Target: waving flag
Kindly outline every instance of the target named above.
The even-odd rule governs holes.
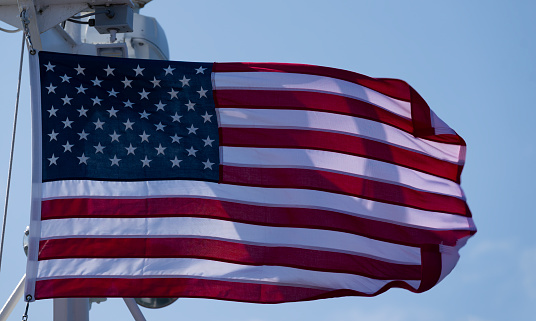
[[[458,250],[476,230],[459,183],[465,155],[465,142],[430,110],[422,98],[402,80],[375,79],[351,72],[309,65],[266,63],[200,63],[111,58],[41,52],[31,61],[33,106],[33,202],[26,291],[34,299],[65,297],[198,297],[264,303],[299,301],[350,295],[373,296],[395,286],[418,292],[429,290],[452,270],[458,259]]]

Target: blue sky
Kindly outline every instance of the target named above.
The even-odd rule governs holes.
[[[306,63],[346,69],[375,77],[387,77],[405,79],[422,95],[436,113],[466,140],[468,147],[467,163],[461,180],[479,231],[462,250],[459,264],[444,281],[428,292],[421,294],[395,289],[374,298],[354,297],[274,305],[260,305],[196,299],[182,299],[162,310],[142,310],[148,320],[162,319],[208,321],[328,320],[407,321],[435,320],[466,321],[532,320],[536,300],[536,242],[531,233],[536,225],[535,208],[532,202],[534,193],[536,146],[533,133],[536,110],[532,97],[536,91],[535,1],[437,1],[273,0],[268,2],[239,0],[199,0],[195,1],[155,0],[142,9],[141,14],[155,17],[166,31],[172,60],[199,61],[268,61]],[[4,303],[24,272],[25,259],[22,249],[22,234],[29,221],[30,159],[29,69],[25,70],[4,256],[0,276],[0,304]],[[4,198],[20,49],[21,34],[0,33],[3,48],[0,63],[0,96],[2,100],[0,116],[0,190]],[[90,319],[132,320],[121,299],[110,299],[92,307]],[[46,300],[30,304],[30,320],[52,320],[52,301]],[[25,306],[19,304],[9,320],[20,320]]]

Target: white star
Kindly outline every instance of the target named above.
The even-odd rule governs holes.
[[[176,166],[180,168],[180,162],[183,160],[179,160],[176,155],[175,158],[173,160],[169,160],[172,162],[172,168]]]
[[[106,76],[112,75],[113,76],[114,76],[113,72],[115,69],[116,68],[111,68],[108,64],[107,68],[104,69],[104,72],[105,70],[107,74]]]
[[[57,165],[56,161],[58,160],[58,157],[55,157],[54,153],[51,158],[48,158],[48,159],[50,162],[49,166],[54,165],[52,164]]]
[[[150,164],[149,163],[153,160],[149,160],[146,155],[144,160],[140,160],[143,164],[142,168],[143,167],[146,167],[144,166],[150,167]]]
[[[164,68],[165,72],[166,72],[165,75],[171,74],[172,76],[173,74],[173,70],[175,70],[175,68],[171,68],[171,66],[168,66],[168,68]]]
[[[194,69],[196,70],[196,74],[200,74],[198,73],[204,74],[204,71],[208,68],[203,68],[201,65],[198,69]]]
[[[127,101],[124,101],[123,104],[125,104],[125,108],[132,108],[132,105],[134,105],[134,103],[131,103],[129,98],[128,100],[127,98]]]
[[[85,68],[83,68],[78,64],[77,68],[73,68],[77,71],[77,75],[80,74],[85,75],[84,72]]]
[[[111,137],[111,142],[115,141],[119,142],[119,139],[118,138],[122,135],[117,134],[115,130],[114,130],[113,134],[108,135]]]
[[[60,133],[55,133],[53,129],[52,132],[49,134],[48,134],[50,137],[50,141],[55,140],[57,141],[57,135]]]
[[[150,114],[151,113],[147,113],[145,110],[141,113],[139,113],[140,115],[140,119],[144,119],[142,118],[148,119],[148,117]]]
[[[69,79],[73,78],[71,77],[70,77],[65,74],[63,75],[65,76],[60,76],[61,80],[62,78],[62,83],[65,82],[70,83]]]
[[[141,137],[141,142],[145,142],[143,141],[149,142],[148,139],[149,136],[150,136],[152,135],[148,135],[145,133],[145,130],[142,135],[138,135]]]
[[[192,124],[190,128],[186,128],[188,129],[188,134],[196,134],[196,132],[198,129],[199,128],[195,128],[193,124]]]
[[[112,90],[107,92],[109,93],[109,96],[117,97],[117,94],[120,92],[116,92],[112,87]]]
[[[108,111],[110,115],[109,114],[110,119],[112,116],[117,118],[117,114],[118,110],[115,110],[113,106],[112,105],[111,109],[107,110]]]
[[[99,103],[103,100],[101,99],[99,99],[97,95],[95,98],[91,98],[91,99],[93,102],[93,106],[97,105],[95,104],[101,105],[101,103]]]
[[[212,148],[212,142],[216,141],[212,139],[211,140],[209,136],[208,135],[206,139],[202,139],[205,144],[204,146],[206,147],[207,146],[211,146]]]
[[[129,98],[126,102],[123,102],[125,106],[123,107],[130,108],[134,108],[132,107],[134,103],[130,102]]]
[[[143,73],[142,73],[145,68],[140,68],[139,64],[137,67],[138,68],[133,69],[136,73],[135,77],[136,76],[140,75],[143,76]]]
[[[109,159],[111,162],[111,166],[116,165],[119,167],[119,161],[122,159],[117,158],[117,157],[115,154],[113,159]]]
[[[97,122],[92,122],[94,123],[96,127],[95,130],[98,129],[103,129],[103,127],[102,127],[105,123],[100,121],[100,118],[98,118]]]
[[[55,93],[55,88],[56,90],[57,86],[53,86],[51,82],[49,86],[50,87],[46,87],[44,88],[48,89],[48,94],[53,93]]]
[[[77,109],[77,110],[79,113],[79,117],[85,116],[86,117],[87,117],[87,113],[88,109],[84,109],[84,108],[82,105],[80,109]]]
[[[206,162],[202,162],[204,165],[205,166],[204,169],[208,169],[207,168],[212,170],[212,165],[216,164],[211,162],[210,162],[208,158]]]
[[[83,87],[83,86],[81,83],[79,87],[75,87],[77,90],[77,94],[81,93],[85,94],[85,90],[87,90],[87,88]]]
[[[75,145],[70,144],[68,140],[65,145],[61,145],[64,147],[64,152],[68,152],[66,151],[72,152],[71,148]]]
[[[177,114],[176,112],[174,116],[170,116],[174,119],[173,120],[172,122],[176,122],[175,121],[180,123],[180,119],[182,116]]]
[[[208,90],[204,90],[202,86],[199,91],[196,92],[199,93],[200,97],[199,98],[205,97],[206,98],[207,98],[206,94]]]
[[[154,76],[152,81],[149,81],[153,84],[153,88],[156,88],[157,86],[160,87],[160,81],[162,80],[157,80]]]
[[[165,155],[164,151],[166,148],[167,147],[162,147],[160,143],[159,146],[160,147],[155,147],[155,148],[157,151],[157,155],[161,155],[159,154]]]
[[[103,147],[100,143],[100,141],[97,146],[94,146],[95,150],[96,148],[95,154],[100,153],[104,154],[103,153],[103,149],[106,147],[104,145]]]
[[[204,123],[208,121],[209,122],[211,122],[211,119],[212,115],[209,115],[207,111],[202,117],[204,119]]]
[[[58,109],[56,109],[52,106],[50,107],[52,108],[47,111],[51,114],[49,114],[49,118],[53,116],[57,116],[56,113],[57,110],[58,112]]]
[[[164,131],[164,127],[166,127],[166,125],[163,125],[160,121],[159,124],[155,124],[156,128],[156,132],[157,131],[159,130]]]
[[[196,155],[195,155],[197,151],[197,150],[194,149],[193,146],[191,148],[186,150],[188,152],[188,156],[192,156],[196,157]]]
[[[167,93],[170,94],[171,98],[170,96],[170,99],[177,98],[178,98],[177,95],[179,93],[178,91],[174,91],[173,87],[171,90],[172,91]]]
[[[131,154],[135,155],[135,149],[137,149],[137,147],[133,147],[131,143],[130,146],[125,148],[127,151],[127,155]]]
[[[67,117],[65,121],[62,121],[63,125],[64,123],[64,128],[68,128],[66,127],[72,128],[71,125],[73,122],[74,121],[70,121],[68,117]]]
[[[182,87],[187,86],[189,86],[189,81],[192,79],[189,79],[184,76],[183,75],[183,79],[179,80],[182,84]]]
[[[166,106],[166,104],[163,104],[160,100],[159,103],[154,105],[157,107],[157,111],[160,110],[164,111],[164,106]]]
[[[189,108],[186,110],[190,111],[188,110],[195,110],[194,107],[196,104],[192,102],[189,100],[190,101],[186,104],[185,105]]]
[[[77,134],[80,136],[80,140],[87,140],[87,135],[88,137],[89,133],[85,133],[85,132],[83,129],[82,132]]]
[[[99,80],[98,77],[95,77],[95,80],[91,80],[91,82],[92,82],[94,86],[98,86],[101,87],[101,84],[102,80]]]
[[[176,143],[180,144],[180,139],[183,137],[179,137],[176,133],[174,136],[170,136],[172,140],[172,143],[176,142]]]
[[[125,80],[121,81],[124,85],[124,88],[130,87],[132,88],[131,84],[132,80],[128,80],[125,76]]]
[[[143,87],[142,92],[139,92],[140,96],[141,96],[140,100],[144,99],[148,99],[148,96],[150,92],[146,92],[144,88]]]
[[[71,105],[70,100],[74,99],[73,98],[69,98],[67,95],[63,98],[61,98],[63,101],[64,105],[68,104]]]
[[[86,157],[84,153],[79,157],[77,157],[79,160],[79,164],[82,164],[83,163],[87,165],[87,161],[89,158],[90,157]]]
[[[47,65],[43,65],[46,67],[46,71],[53,71],[54,73],[54,69],[55,65],[52,65],[50,62],[50,60]]]
[[[125,126],[125,131],[129,129],[133,130],[132,125],[136,122],[132,122],[128,119],[127,118],[127,122],[123,123]]]

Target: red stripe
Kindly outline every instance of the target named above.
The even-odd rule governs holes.
[[[222,183],[249,186],[311,189],[348,195],[396,205],[415,208],[430,211],[447,213],[465,216],[470,216],[466,203],[462,200],[454,197],[415,190],[410,188],[372,180],[336,173],[318,170],[295,168],[259,168],[224,166],[222,168]]]
[[[290,286],[266,284],[260,284],[214,280],[185,278],[153,278],[149,279],[105,278],[70,278],[64,279],[37,280],[35,288],[36,299],[58,298],[65,297],[154,297],[191,298],[208,298],[224,300],[257,303],[277,303],[303,301],[346,296],[374,296],[384,292],[390,288],[396,287],[408,289],[413,292],[418,292],[404,282],[398,281],[390,282],[375,293],[367,294],[351,290],[328,290]]]
[[[355,274],[377,279],[394,279],[417,280],[421,277],[421,265],[409,265],[397,264],[366,257],[342,253],[286,247],[276,247],[253,245],[217,240],[193,238],[71,238],[69,239],[56,239],[44,240],[40,241],[39,260],[71,258],[191,258],[206,259],[248,265],[254,265],[283,266],[318,271]]]
[[[182,216],[212,218],[244,223],[268,226],[285,226],[289,227],[323,229],[350,233],[384,241],[405,245],[419,246],[426,244],[443,244],[451,246],[455,245],[458,239],[475,233],[475,231],[459,230],[446,231],[421,229],[399,225],[394,223],[382,222],[326,210],[301,208],[269,207],[207,199],[185,198],[114,199],[113,199],[61,199],[42,201],[42,220],[83,217],[116,218],[139,217],[178,217]]]
[[[459,184],[459,174],[462,166],[394,146],[363,138],[338,133],[289,129],[232,128],[221,128],[220,135],[220,146],[247,147],[292,148],[315,149],[336,152],[373,159],[406,167],[451,180]]]
[[[414,134],[419,137],[424,137],[431,136],[435,135],[435,131],[432,125],[431,118],[431,113],[430,109],[428,105],[422,97],[410,86],[411,100],[412,101],[411,108],[411,115],[413,122],[414,130]]]
[[[327,67],[313,65],[282,63],[253,63],[214,63],[212,70],[214,72],[278,72],[305,74],[322,76],[340,79],[361,85],[391,97],[406,101],[410,101],[409,85],[405,82],[397,79],[377,78],[373,78],[357,73],[345,70]]]
[[[435,141],[452,144],[465,145],[464,141],[459,135],[447,134],[436,135],[432,126],[430,119],[430,110],[427,104],[417,92],[404,81],[396,79],[371,78],[354,72],[332,68],[319,66],[298,64],[270,63],[214,63],[212,72],[277,72],[307,74],[335,78],[351,82],[371,89],[396,99],[407,101],[411,103],[412,116],[413,122],[411,131],[415,136]],[[215,99],[218,106],[219,100]]]
[[[384,109],[363,101],[346,97],[325,93],[301,91],[249,90],[215,90],[213,93],[217,108],[242,108],[283,109],[306,110],[328,112],[368,119],[390,125],[405,131],[411,134],[413,128],[411,120],[404,118]]]
[[[430,289],[437,284],[440,278],[442,269],[442,256],[440,250],[439,245],[435,244],[432,244],[421,247],[421,259],[423,267],[422,270],[422,279],[421,283],[419,287],[419,291],[422,292],[426,291]]]

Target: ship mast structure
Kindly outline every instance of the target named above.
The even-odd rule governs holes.
[[[31,54],[39,50],[75,54],[115,57],[165,60],[169,60],[169,50],[165,32],[155,18],[142,15],[138,12],[152,0],[0,0],[0,20],[16,29],[23,30],[26,35],[26,43]],[[88,321],[91,301],[99,303],[99,299],[77,298],[54,299],[54,321]],[[159,308],[173,303],[176,299],[163,299],[149,298],[135,299],[123,298],[135,321],[146,321],[136,302],[144,307]],[[6,320],[22,296],[25,278],[23,277],[0,312],[0,321]]]

